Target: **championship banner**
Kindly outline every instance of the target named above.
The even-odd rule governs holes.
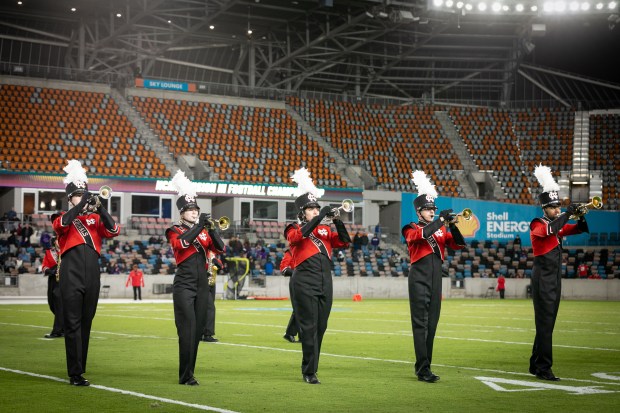
[[[489,240],[504,243],[514,240],[517,234],[521,239],[522,246],[531,246],[529,224],[534,218],[543,216],[543,212],[541,206],[511,204],[493,201],[469,200],[461,198],[440,197],[435,200],[437,208],[437,216],[442,209],[453,209],[453,213],[460,213],[466,208],[470,208],[473,213],[471,220],[465,221],[461,216],[458,226],[463,236],[468,242],[475,239],[482,242]],[[620,212],[592,210],[585,216],[591,233],[601,233],[620,232]],[[402,193],[401,226],[417,221],[417,216],[413,207],[413,201],[418,194]],[[585,233],[566,237],[563,241],[563,247],[588,245],[590,234]],[[569,223],[577,223],[570,219]]]

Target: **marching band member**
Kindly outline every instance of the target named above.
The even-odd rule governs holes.
[[[219,255],[223,250],[224,245],[214,226],[209,219],[211,214],[201,213],[196,200],[196,192],[193,188],[191,182],[182,171],[178,171],[171,181],[172,186],[178,191],[179,197],[176,201],[181,217],[179,224],[174,225],[166,230],[166,237],[173,250],[177,267],[173,283],[173,299],[175,322],[179,339],[179,384],[194,386],[199,384],[194,375],[198,346],[206,323],[209,289],[209,275],[207,271],[209,250]]]
[[[465,248],[465,241],[454,221],[454,216],[451,209],[441,211],[437,220],[433,220],[437,209],[435,203],[438,193],[423,171],[415,171],[412,175],[412,179],[418,190],[418,195],[414,201],[414,206],[418,219],[417,223],[411,223],[402,228],[402,234],[406,241],[410,256],[410,268],[408,278],[408,285],[411,319],[416,359],[415,370],[418,380],[430,383],[436,382],[440,378],[431,371],[434,336],[436,332],[441,310],[442,275],[442,264],[444,260],[444,253],[446,245],[453,250]],[[449,224],[450,232],[446,231],[445,223]]]
[[[283,259],[280,264],[280,268],[281,274],[287,277],[291,277],[293,275],[294,265],[293,257],[289,248],[284,253]],[[294,308],[292,313],[287,326],[285,334],[283,337],[286,340],[292,343],[297,342],[295,338],[298,335],[299,331],[295,318],[295,313]],[[291,278],[289,281],[289,293],[292,301],[294,295],[293,290],[293,282]]]
[[[209,277],[209,292],[208,297],[205,328],[201,340],[205,342],[216,342],[220,341],[215,337],[215,325],[216,309],[215,305],[216,287],[216,273],[224,267],[221,261],[213,251],[209,251],[209,260],[207,266],[207,270]]]
[[[54,315],[54,319],[52,331],[44,336],[46,338],[59,338],[64,336],[62,300],[59,282],[57,278],[59,249],[56,237],[52,237],[51,247],[45,251],[44,258],[42,262],[42,271],[44,275],[48,277],[48,285],[47,296],[49,308]],[[60,214],[52,214],[49,219],[52,223]]]
[[[285,229],[284,234],[289,243],[295,264],[294,274],[292,278],[293,290],[293,306],[300,332],[303,356],[301,367],[303,379],[307,384],[320,384],[316,374],[318,368],[321,345],[327,326],[333,300],[333,290],[331,270],[331,260],[332,248],[340,248],[347,247],[351,240],[347,231],[341,220],[334,218],[335,213],[328,205],[320,209],[317,199],[325,192],[315,187],[309,173],[304,167],[295,172],[292,178],[298,185],[298,193],[302,194],[295,199],[295,206],[298,212],[298,222],[288,225]],[[327,217],[331,217],[336,228],[335,233],[328,224],[322,221]]]
[[[100,270],[98,262],[103,238],[114,238],[120,234],[120,228],[100,202],[97,196],[88,191],[86,172],[78,160],[70,160],[64,170],[67,174],[64,181],[69,202],[69,210],[56,218],[52,224],[57,235],[60,252],[60,287],[62,299],[67,367],[71,385],[87,386],[91,385],[83,376],[86,370],[90,333],[98,302],[100,287]]]
[[[539,164],[535,169],[534,173],[543,190],[538,198],[544,213],[543,217],[535,218],[530,224],[530,234],[534,258],[531,283],[535,318],[536,333],[529,365],[529,372],[542,380],[559,381],[552,371],[553,358],[552,353],[552,336],[560,302],[561,292],[562,239],[566,236],[589,232],[587,223],[583,214],[579,219],[577,224],[567,224],[570,217],[578,211],[578,205],[574,204],[569,205],[566,213],[562,214],[560,209],[561,205],[558,192],[560,188],[553,178],[550,168]]]

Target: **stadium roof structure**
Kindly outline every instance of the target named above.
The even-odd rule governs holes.
[[[587,102],[586,106],[608,108],[620,102],[620,84],[527,63],[527,57],[533,50],[536,36],[544,35],[546,17],[540,13],[482,13],[462,8],[445,11],[437,11],[425,0],[102,0],[3,0],[0,6],[0,58],[2,73],[55,77],[71,76],[83,80],[125,84],[135,76],[220,85],[229,94],[254,95],[258,89],[273,95],[312,93],[362,99],[386,99],[396,102],[448,102],[491,105],[510,105],[516,101],[545,100],[575,108],[578,102]],[[614,12],[604,12],[564,17],[568,19],[586,19],[593,24],[611,25]],[[500,0],[506,8],[514,6],[515,0]]]

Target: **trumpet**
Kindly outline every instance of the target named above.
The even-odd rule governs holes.
[[[102,185],[97,193],[92,193],[87,203],[86,209],[90,212],[96,212],[101,205],[100,199],[106,199],[104,200],[110,199],[112,192],[112,188],[106,185]]]
[[[577,219],[583,216],[588,213],[592,209],[602,209],[603,203],[601,197],[594,196],[589,204],[582,204],[578,205],[578,210],[575,214],[570,216],[570,219]]]
[[[218,228],[222,231],[223,231],[227,230],[230,226],[230,220],[228,217],[224,216],[216,220],[210,218],[205,226],[205,229],[209,230],[217,227]]]
[[[350,199],[344,199],[341,206],[336,208],[332,208],[330,216],[335,217],[339,217],[340,215],[340,210],[342,209],[343,211],[348,213],[353,212],[354,208],[354,204],[352,200]]]
[[[459,217],[463,217],[464,220],[467,221],[471,220],[473,213],[471,209],[467,208],[466,207],[463,211],[457,214],[450,214],[450,223],[458,223],[458,221]]]

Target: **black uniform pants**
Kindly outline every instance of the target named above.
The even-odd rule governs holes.
[[[289,336],[295,336],[299,333],[299,329],[297,325],[294,308],[293,311],[289,319],[285,334]],[[291,303],[292,303],[294,295],[293,288],[293,280],[292,277],[289,281],[289,295],[291,299]]]
[[[85,244],[81,244],[64,253],[62,257],[60,269],[60,287],[62,298],[63,315],[67,368],[69,376],[76,376],[85,373],[89,346],[90,333],[93,319],[95,315],[98,302],[100,287],[100,271],[98,261],[99,255],[95,250]]]
[[[434,253],[426,256],[411,265],[408,278],[408,286],[411,320],[416,361],[415,370],[416,375],[423,374],[430,370],[433,352],[434,339],[440,315],[441,304],[442,279],[441,274],[442,260]]]
[[[134,301],[139,299],[140,301],[141,299],[141,287],[139,286],[133,286]]]
[[[539,371],[544,372],[550,370],[553,364],[552,345],[552,337],[561,299],[561,252],[553,251],[543,256],[535,257],[531,282],[535,319],[536,333],[530,360],[530,370],[535,373]]]
[[[215,305],[216,287],[214,284],[213,286],[209,286],[209,291],[207,297],[207,302],[206,323],[205,328],[203,334],[206,336],[215,336],[215,323],[216,309]]]
[[[316,373],[318,369],[320,352],[323,339],[327,326],[333,300],[333,289],[331,273],[331,262],[328,257],[322,254],[316,254],[303,262],[296,268],[292,279],[294,296],[293,305],[301,341],[303,355],[301,369],[303,375],[311,375]]]
[[[206,322],[207,304],[209,291],[208,278],[205,267],[205,260],[196,258],[201,254],[195,254],[179,265],[173,284],[173,299],[175,322],[179,339],[179,383],[183,384],[194,376],[198,348]]]
[[[61,292],[59,282],[55,280],[57,275],[53,274],[48,276],[48,288],[47,292],[48,304],[51,311],[54,315],[54,319],[53,326],[51,333],[57,335],[64,333],[63,313],[62,300]]]

